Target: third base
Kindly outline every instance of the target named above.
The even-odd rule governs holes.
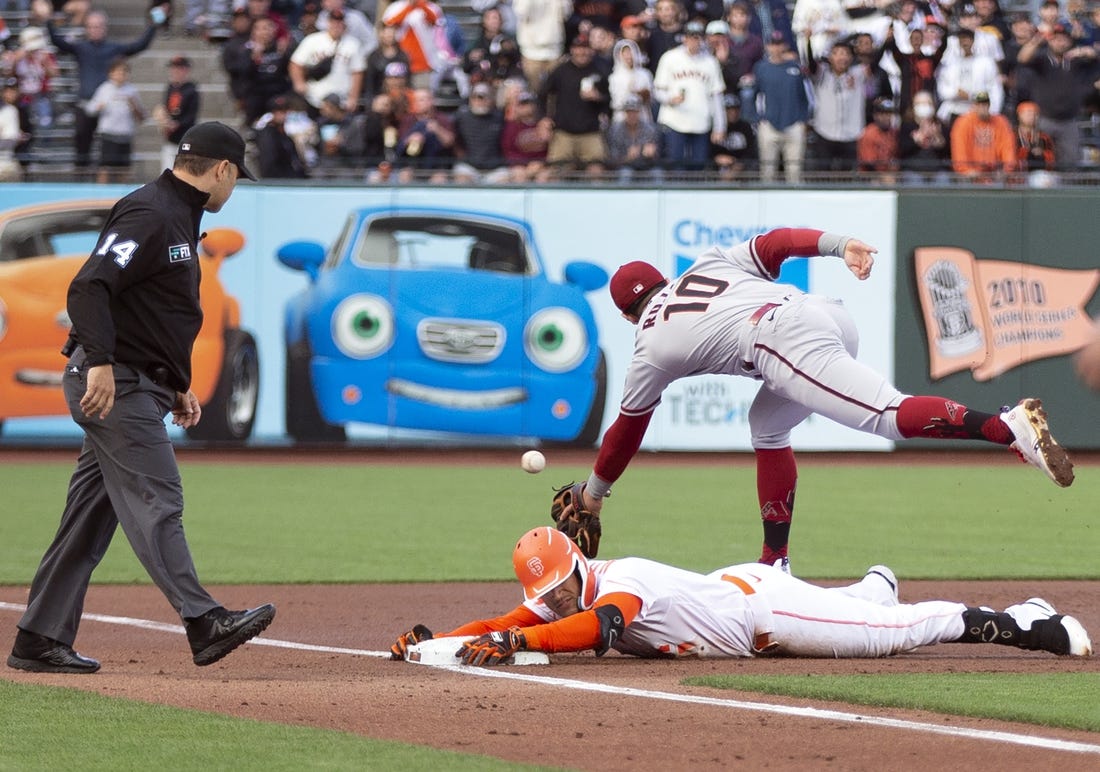
[[[465,641],[472,640],[474,636],[444,637],[428,640],[408,647],[406,657],[407,661],[425,665],[454,665],[462,663],[455,653]],[[549,658],[544,652],[518,651],[508,660],[504,664],[520,666],[533,665],[549,665]]]

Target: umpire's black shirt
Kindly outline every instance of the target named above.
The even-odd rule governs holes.
[[[176,178],[169,170],[156,179],[116,202],[102,231],[97,246],[69,286],[67,307],[72,323],[72,337],[85,349],[87,366],[117,363],[129,365],[150,374],[159,367],[167,371],[166,385],[180,392],[188,391],[191,380],[191,355],[193,343],[202,325],[203,315],[199,300],[200,266],[197,249],[201,218],[209,195]]]

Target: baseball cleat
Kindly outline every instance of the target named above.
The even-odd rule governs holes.
[[[1079,621],[1071,616],[1059,615],[1051,604],[1040,598],[1032,598],[1024,602],[1008,607],[1004,612],[1018,624],[1022,634],[1022,647],[1033,650],[1045,650],[1058,655],[1083,657],[1092,655],[1092,644],[1086,631]]]
[[[895,606],[899,604],[898,591],[898,581],[892,570],[884,565],[876,565],[869,568],[866,573],[863,581],[874,580],[883,592],[877,594],[875,602],[885,606]]]
[[[784,556],[784,557],[777,559],[772,566],[791,576],[790,562],[789,557]]]
[[[1075,618],[1071,616],[1063,616],[1060,620],[1061,627],[1065,630],[1068,640],[1066,655],[1084,657],[1091,656],[1093,652],[1091,641],[1082,624]]]
[[[1053,437],[1048,426],[1046,413],[1039,399],[1025,398],[1014,407],[1001,413],[1000,418],[1009,428],[1016,440],[1009,446],[1018,454],[1021,459],[1043,471],[1051,480],[1061,487],[1069,487],[1074,480],[1073,465],[1066,451]]]
[[[1023,632],[1029,630],[1034,622],[1047,619],[1057,614],[1055,608],[1048,602],[1041,598],[1035,597],[1018,604],[1014,604],[1005,609],[1005,613],[1012,617]]]

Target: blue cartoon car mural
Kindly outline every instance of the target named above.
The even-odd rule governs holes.
[[[561,283],[548,279],[530,226],[525,221],[493,214],[429,208],[365,208],[352,212],[332,246],[298,240],[281,246],[276,255],[284,266],[307,273],[311,285],[288,301],[285,315],[286,367],[286,429],[295,441],[344,441],[347,422],[453,433],[533,438],[589,446],[598,439],[606,396],[606,364],[593,314],[584,294],[606,285],[607,271],[592,262],[578,261],[565,264]]]

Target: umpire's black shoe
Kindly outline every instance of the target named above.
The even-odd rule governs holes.
[[[87,674],[94,673],[100,669],[100,663],[93,659],[82,656],[74,651],[71,646],[49,638],[20,629],[18,633],[11,653],[7,660],[7,665],[12,668],[31,672]]]
[[[266,604],[257,608],[241,611],[229,611],[222,607],[216,608],[199,617],[186,620],[185,627],[192,651],[194,664],[200,666],[210,665],[224,657],[236,648],[262,632],[274,618],[276,611],[274,605]]]

